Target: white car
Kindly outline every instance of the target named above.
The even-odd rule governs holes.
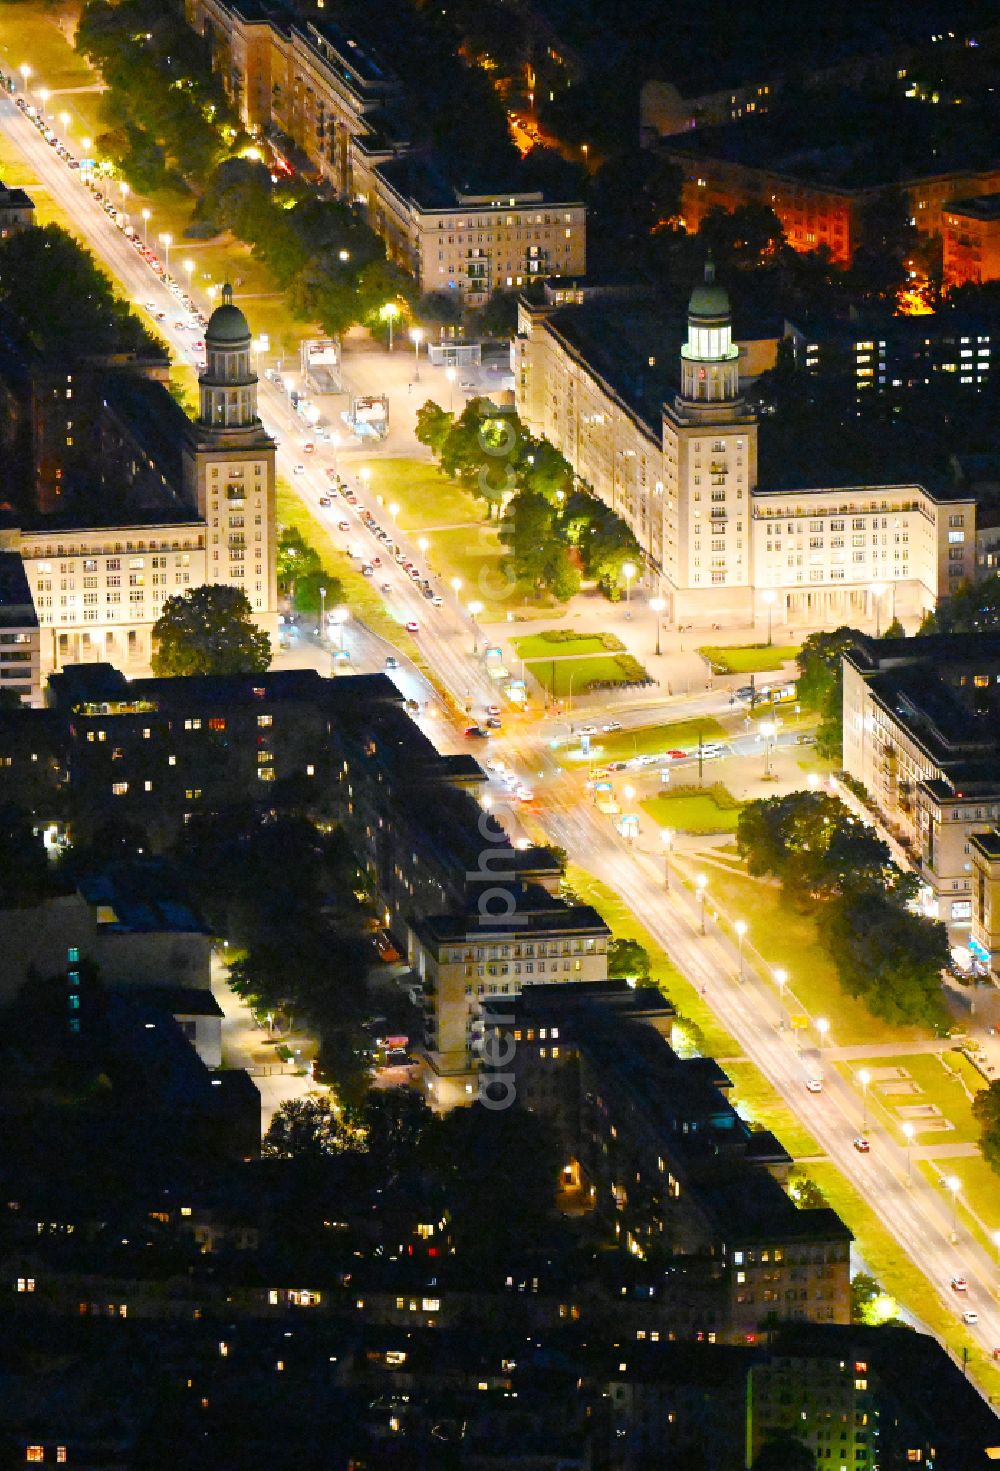
[[[301,463],[297,463],[293,469],[293,474],[298,476],[305,473],[305,465]]]
[[[806,1086],[808,1092],[815,1094],[820,1094],[823,1090],[823,1080],[821,1076],[811,1076],[806,1081]]]
[[[964,1324],[971,1326],[977,1324],[979,1320],[978,1312],[974,1310],[968,1310],[962,1313],[962,1320]]]

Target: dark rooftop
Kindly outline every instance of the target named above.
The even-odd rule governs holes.
[[[37,616],[19,552],[0,552],[0,626],[24,628],[37,627]]]
[[[986,222],[1000,221],[1000,193],[991,193],[970,198],[952,201],[947,204],[948,212],[965,216]]]
[[[182,448],[191,431],[191,425],[185,412],[172,396],[164,384],[140,375],[110,372],[102,386],[102,395],[105,402],[115,412],[137,444],[143,448],[175,496],[180,499],[182,483]]]
[[[552,897],[546,905],[539,907],[537,899],[529,901],[525,907],[516,906],[516,929],[542,934],[574,933],[583,930],[607,936],[611,933],[601,916],[592,907],[584,905],[570,906]],[[508,935],[513,926],[504,920],[492,921],[491,915],[482,915],[476,906],[471,906],[466,916],[449,914],[433,916],[410,921],[411,927],[420,938],[431,943],[459,942],[468,939],[488,939]],[[496,871],[492,877],[496,885],[503,886],[508,874]],[[516,858],[518,850],[512,849],[509,857]],[[516,891],[516,885],[506,885]]]

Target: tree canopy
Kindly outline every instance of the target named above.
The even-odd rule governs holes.
[[[240,589],[223,584],[205,584],[168,599],[153,629],[153,670],[156,675],[228,674],[262,672],[270,666],[271,655],[269,637],[255,626],[251,605],[245,593]]]
[[[980,1127],[980,1145],[984,1158],[993,1170],[1000,1174],[1000,1080],[994,1080],[984,1089],[979,1090],[974,1096],[972,1106],[973,1114]]]

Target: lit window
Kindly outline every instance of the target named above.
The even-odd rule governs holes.
[[[39,1445],[28,1445],[26,1452],[26,1461],[30,1463],[42,1463],[44,1460],[44,1447]]]
[[[119,796],[125,795],[128,791],[128,782],[117,782],[112,785],[112,795]]]

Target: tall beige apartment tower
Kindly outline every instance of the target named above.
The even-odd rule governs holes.
[[[687,340],[681,351],[681,392],[663,408],[664,569],[675,591],[672,614],[677,620],[703,612],[708,602],[718,609],[720,623],[752,618],[751,497],[757,477],[757,422],[740,394],[738,348],[733,342],[729,294],[715,281],[714,264],[707,262],[703,281],[694,289],[689,303]]]
[[[206,522],[205,580],[243,587],[259,625],[275,641],[277,632],[275,444],[262,425],[257,408],[257,377],[252,358],[251,333],[243,312],[233,304],[231,286],[223,287],[223,303],[212,314],[205,332],[206,365],[199,376],[200,411],[184,451],[184,492]]]

